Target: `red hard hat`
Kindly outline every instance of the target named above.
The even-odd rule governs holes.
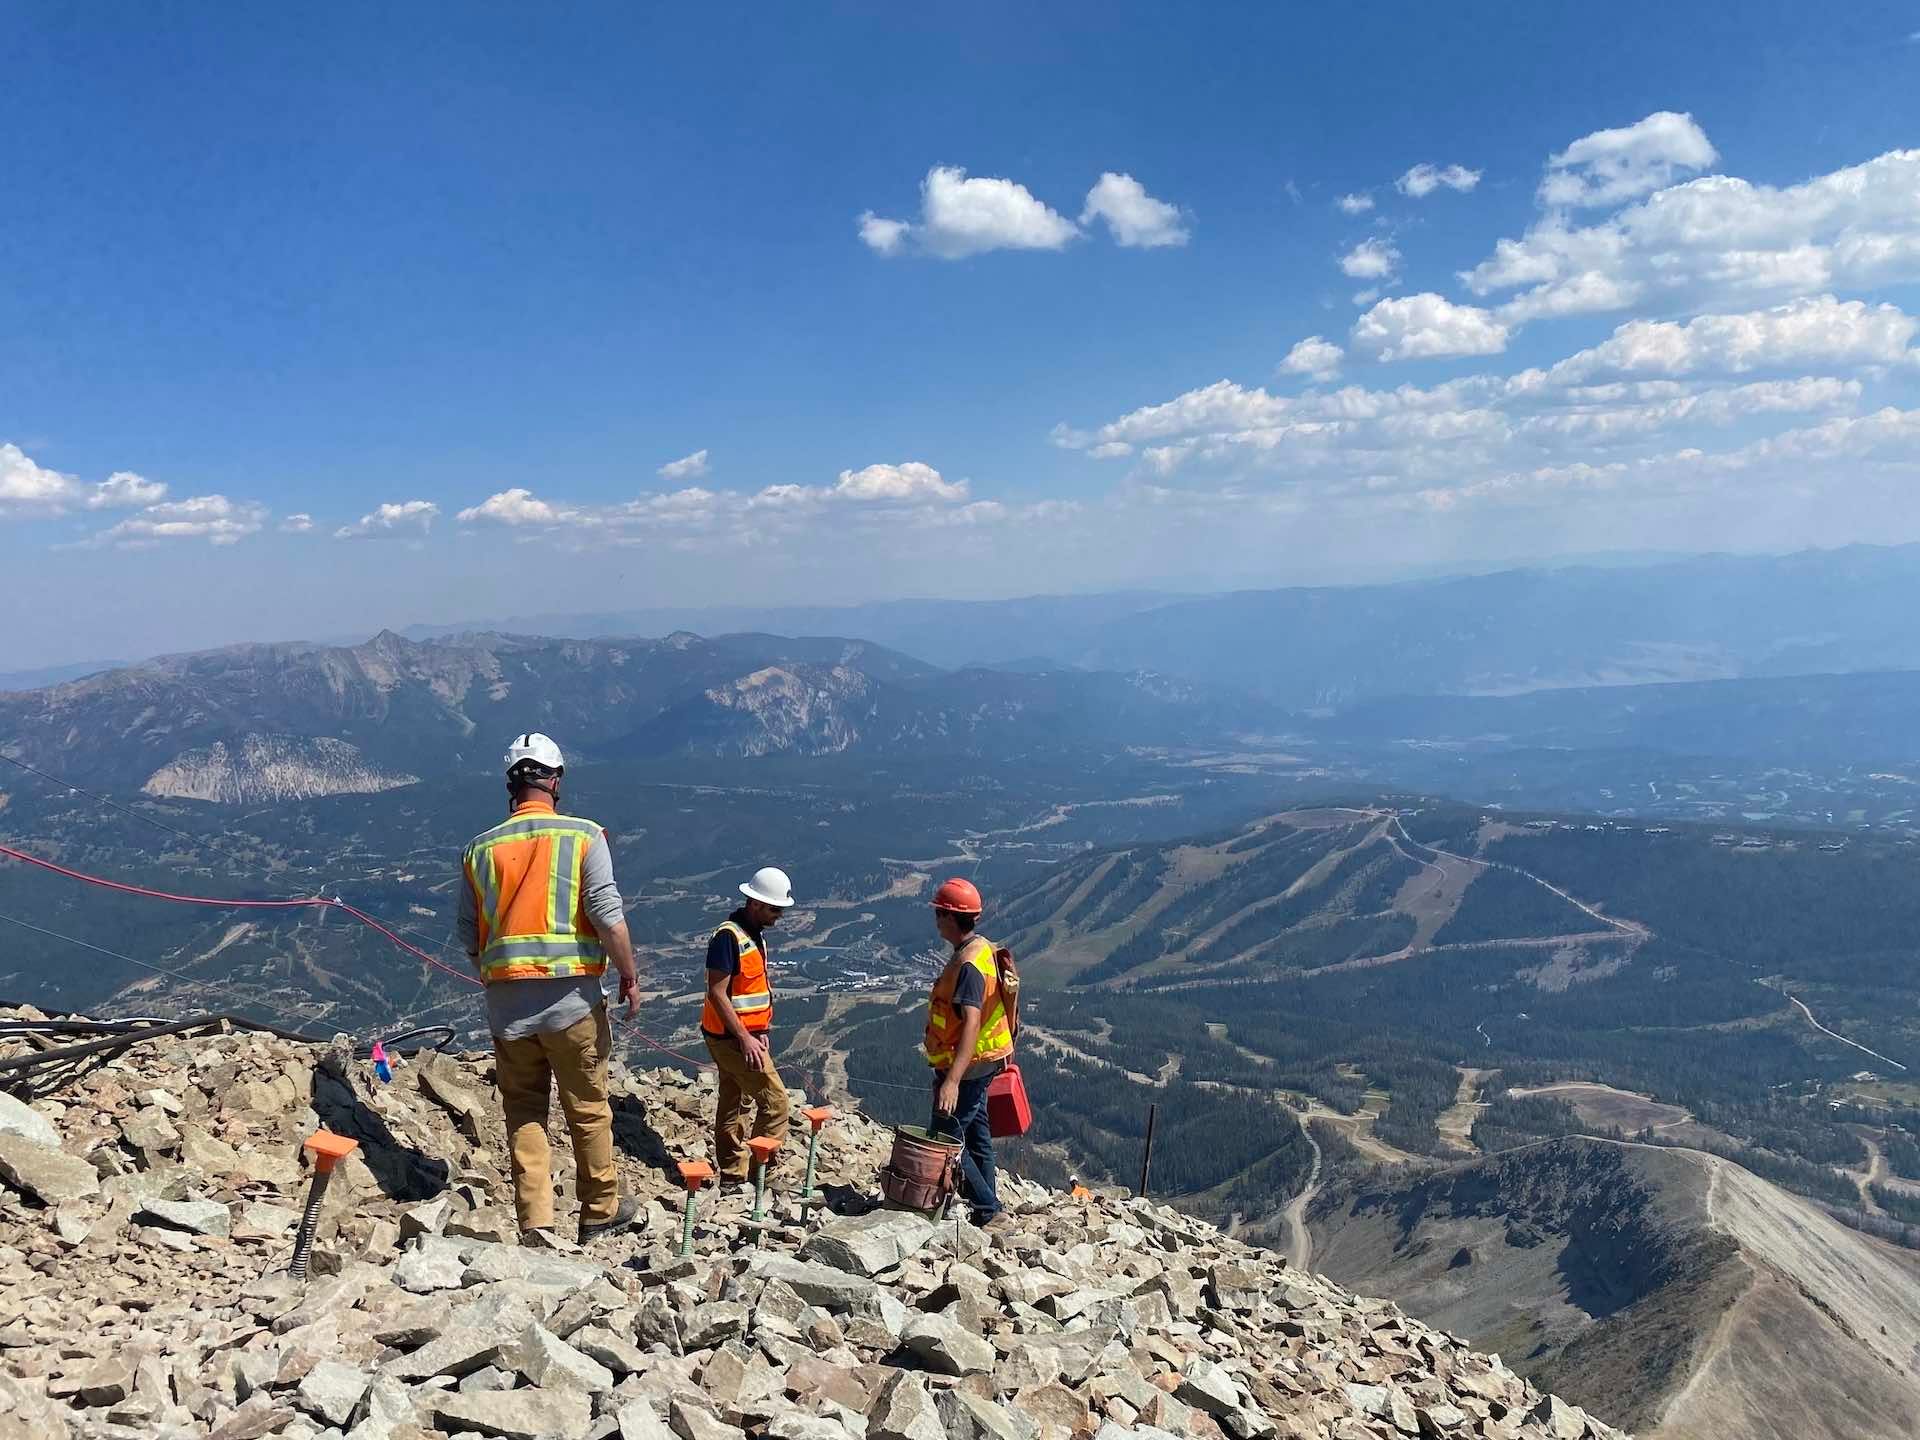
[[[970,881],[960,878],[951,878],[940,884],[933,897],[932,905],[935,909],[974,915],[980,914],[983,908],[981,897],[977,889]]]

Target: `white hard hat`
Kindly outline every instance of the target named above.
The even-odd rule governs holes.
[[[529,732],[517,735],[508,746],[505,756],[506,771],[510,773],[523,762],[531,762],[557,772],[564,770],[565,763],[561,750],[551,738],[539,732]]]
[[[755,872],[751,879],[739,886],[740,893],[748,897],[781,909],[790,907],[794,904],[789,877],[784,871],[775,867],[763,867]]]

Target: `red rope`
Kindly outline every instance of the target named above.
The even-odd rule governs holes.
[[[342,900],[318,897],[265,900],[257,899],[234,899],[181,894],[113,880],[72,869],[0,843],[0,856],[5,856],[76,881],[122,893],[170,902],[220,908],[290,909],[316,907],[341,911],[387,938],[394,945],[432,967],[474,986],[483,984],[477,977],[445,964],[409,942],[369,914]],[[623,1018],[621,1022],[651,1048],[698,1069],[716,1069],[712,1064],[672,1050],[637,1028],[632,1020]]]
[[[715,1070],[719,1068],[711,1062],[698,1060],[666,1047],[645,1032],[639,1029],[633,1020],[622,1018],[621,1023],[632,1028],[634,1034],[651,1048],[655,1050],[701,1070]]]
[[[450,967],[411,943],[371,916],[342,900],[316,897],[269,900],[224,898],[181,894],[112,880],[72,869],[5,845],[0,845],[0,855],[88,884],[118,892],[175,903],[221,908],[282,909],[317,907],[342,911],[384,936],[401,949],[429,965],[468,983],[479,985],[478,978]]]

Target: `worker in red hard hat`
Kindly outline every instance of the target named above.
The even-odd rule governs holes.
[[[941,883],[931,901],[938,933],[952,948],[952,955],[933,986],[924,1041],[925,1056],[933,1069],[933,1100],[929,1134],[961,1143],[961,1176],[974,1225],[994,1229],[1003,1224],[987,1105],[988,1088],[1013,1054],[1013,1036],[992,943],[975,931],[983,906],[979,892],[969,880],[954,878]]]

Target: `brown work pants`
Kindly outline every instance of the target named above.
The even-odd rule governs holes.
[[[746,1142],[749,1137],[785,1139],[789,1122],[789,1097],[783,1081],[774,1069],[758,1070],[749,1065],[739,1045],[731,1038],[702,1035],[718,1069],[719,1089],[714,1142],[714,1163],[717,1175],[724,1180],[744,1180],[749,1174],[750,1157]]]
[[[618,1179],[614,1161],[608,1076],[611,1036],[605,1005],[567,1029],[511,1040],[494,1037],[497,1079],[507,1127],[518,1224],[522,1231],[552,1227],[554,1220],[548,1124],[551,1090],[555,1081],[573,1145],[576,1167],[575,1189],[583,1225],[612,1220],[618,1205]]]

